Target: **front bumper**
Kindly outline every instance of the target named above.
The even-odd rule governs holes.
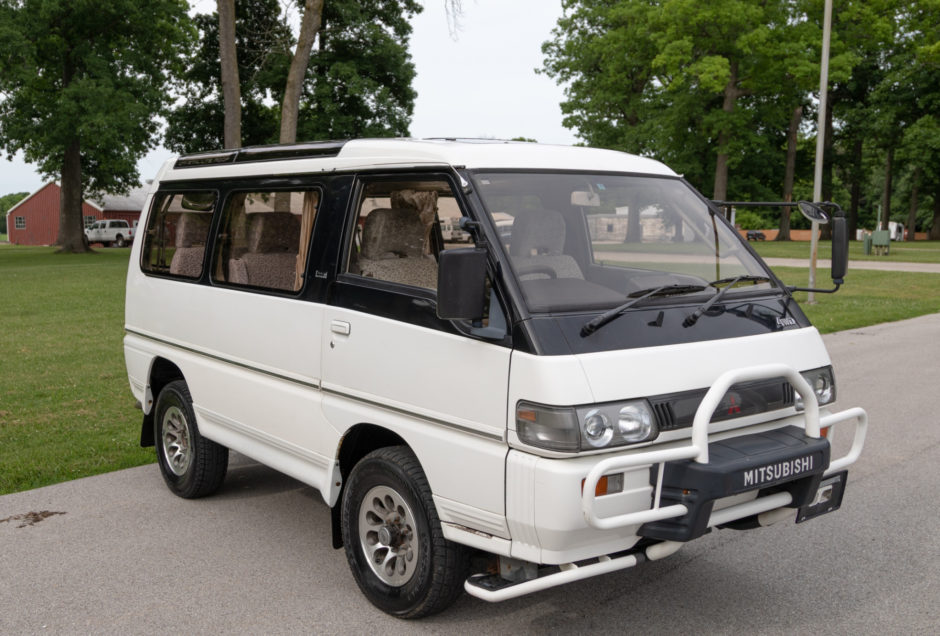
[[[838,472],[856,461],[864,444],[868,421],[866,411],[857,407],[820,418],[818,403],[810,386],[797,371],[784,365],[766,365],[726,372],[711,387],[697,410],[692,427],[692,445],[664,450],[653,450],[608,458],[597,463],[586,478],[582,495],[582,511],[587,524],[595,529],[606,530],[641,525],[640,535],[652,538],[686,541],[702,534],[707,528],[782,507],[798,507],[807,504],[806,498],[813,496],[821,478]],[[708,427],[711,415],[729,388],[735,383],[784,376],[804,401],[804,428],[789,427],[773,433],[740,437],[708,445]],[[610,516],[599,516],[595,488],[602,476],[643,465],[651,465],[651,483],[654,487],[652,506],[648,509]],[[821,431],[844,421],[855,421],[855,433],[851,449],[844,457],[830,461],[828,441],[821,437]],[[712,513],[712,505],[717,498],[757,490],[759,498]],[[803,458],[810,458],[811,468],[803,463]],[[710,452],[715,453],[714,461],[710,462]],[[788,466],[791,474],[783,475]]]

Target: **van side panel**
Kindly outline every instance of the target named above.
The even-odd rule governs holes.
[[[138,370],[130,371],[132,386],[141,384],[141,375],[147,355],[166,357],[180,368],[189,387],[201,431],[207,437],[315,486],[327,497],[339,434],[324,418],[321,408],[319,335],[322,323],[323,305],[295,299],[212,287],[144,275],[138,271],[129,279],[126,328],[134,338],[126,356]]]
[[[507,386],[511,349],[469,338],[331,305],[326,310],[323,350],[324,411],[335,427],[343,429],[362,422],[388,427],[412,444],[429,480],[442,520],[468,526],[499,536],[507,536],[504,516],[505,424]]]

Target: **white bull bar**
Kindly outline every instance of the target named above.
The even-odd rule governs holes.
[[[599,461],[591,470],[585,480],[582,497],[582,511],[587,524],[596,529],[606,530],[642,524],[685,515],[689,511],[685,505],[677,504],[660,507],[662,476],[665,462],[692,459],[699,463],[708,463],[708,428],[712,415],[728,390],[737,383],[780,377],[786,378],[803,401],[806,436],[814,438],[821,437],[821,429],[852,419],[856,422],[853,444],[849,452],[843,457],[831,462],[824,475],[828,475],[843,469],[856,461],[864,444],[868,422],[867,413],[858,406],[820,418],[819,407],[815,393],[800,373],[785,364],[770,364],[746,368],[730,370],[719,377],[707,392],[696,413],[692,423],[691,445],[672,449],[643,451],[624,456],[616,456]],[[659,473],[652,508],[609,517],[598,517],[595,508],[597,483],[605,474],[659,463]],[[779,493],[774,496],[740,504],[715,512],[709,522],[710,526],[731,521],[790,504],[789,493]]]

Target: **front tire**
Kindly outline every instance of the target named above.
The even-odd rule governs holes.
[[[342,505],[342,533],[347,559],[357,584],[365,596],[382,611],[400,618],[417,618],[441,611],[451,605],[461,593],[468,569],[466,548],[444,538],[426,477],[414,453],[404,445],[379,449],[366,456],[353,468],[344,490]]]
[[[201,436],[197,426],[190,393],[185,381],[177,380],[166,385],[161,391],[157,400],[154,420],[155,430],[155,443],[159,466],[164,480],[171,491],[183,498],[196,498],[210,495],[219,489],[227,471],[229,449]]]

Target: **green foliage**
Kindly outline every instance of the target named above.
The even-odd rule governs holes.
[[[764,218],[761,214],[751,209],[738,209],[735,214],[735,224],[742,229],[747,230],[754,230],[765,229],[772,226]]]
[[[76,143],[81,147],[82,186],[85,193],[120,192],[138,184],[137,161],[144,153],[155,146],[159,131],[158,118],[170,99],[166,80],[179,68],[189,31],[188,6],[184,0],[13,0],[0,0],[0,147],[9,155],[22,150],[26,161],[36,164],[45,177],[60,178],[65,149]]]
[[[324,3],[321,28],[307,70],[299,110],[298,139],[330,139],[368,136],[375,137],[407,135],[416,95],[411,85],[416,72],[407,49],[411,28],[408,18],[422,9],[415,0],[378,1],[335,0]],[[241,90],[243,146],[278,142],[280,111],[288,70],[295,41],[281,13],[279,0],[236,0],[236,42]],[[195,16],[199,37],[195,55],[190,59],[184,77],[184,100],[168,117],[167,146],[177,152],[192,152],[223,147],[223,107],[221,93],[217,14]]]
[[[30,193],[22,192],[20,193],[12,193],[0,197],[0,233],[4,234],[7,232],[6,223],[6,214],[8,210],[21,201],[25,197]]]
[[[588,144],[623,150],[663,160],[706,194],[711,194],[718,154],[727,154],[729,200],[778,200],[782,192],[788,123],[793,110],[802,105],[803,117],[797,151],[794,198],[812,198],[823,0],[792,0],[768,3],[757,0],[718,0],[706,3],[688,0],[564,0],[565,12],[543,48],[545,59],[542,71],[566,86],[563,122]],[[919,187],[919,230],[940,221],[940,156],[937,152],[940,104],[940,0],[911,3],[898,0],[848,0],[837,4],[833,15],[829,98],[832,122],[823,178],[823,196],[842,203],[861,227],[873,228],[885,180],[886,151],[896,150],[891,205],[892,219],[906,222],[908,205]],[[794,228],[803,223],[799,215],[792,215]]]
[[[0,495],[154,461],[152,449],[139,448],[141,412],[135,408],[127,383],[122,348],[124,288],[129,250],[106,250],[92,254],[56,254],[49,248],[32,248],[0,245],[0,324],[0,348],[5,363],[0,364]]]

